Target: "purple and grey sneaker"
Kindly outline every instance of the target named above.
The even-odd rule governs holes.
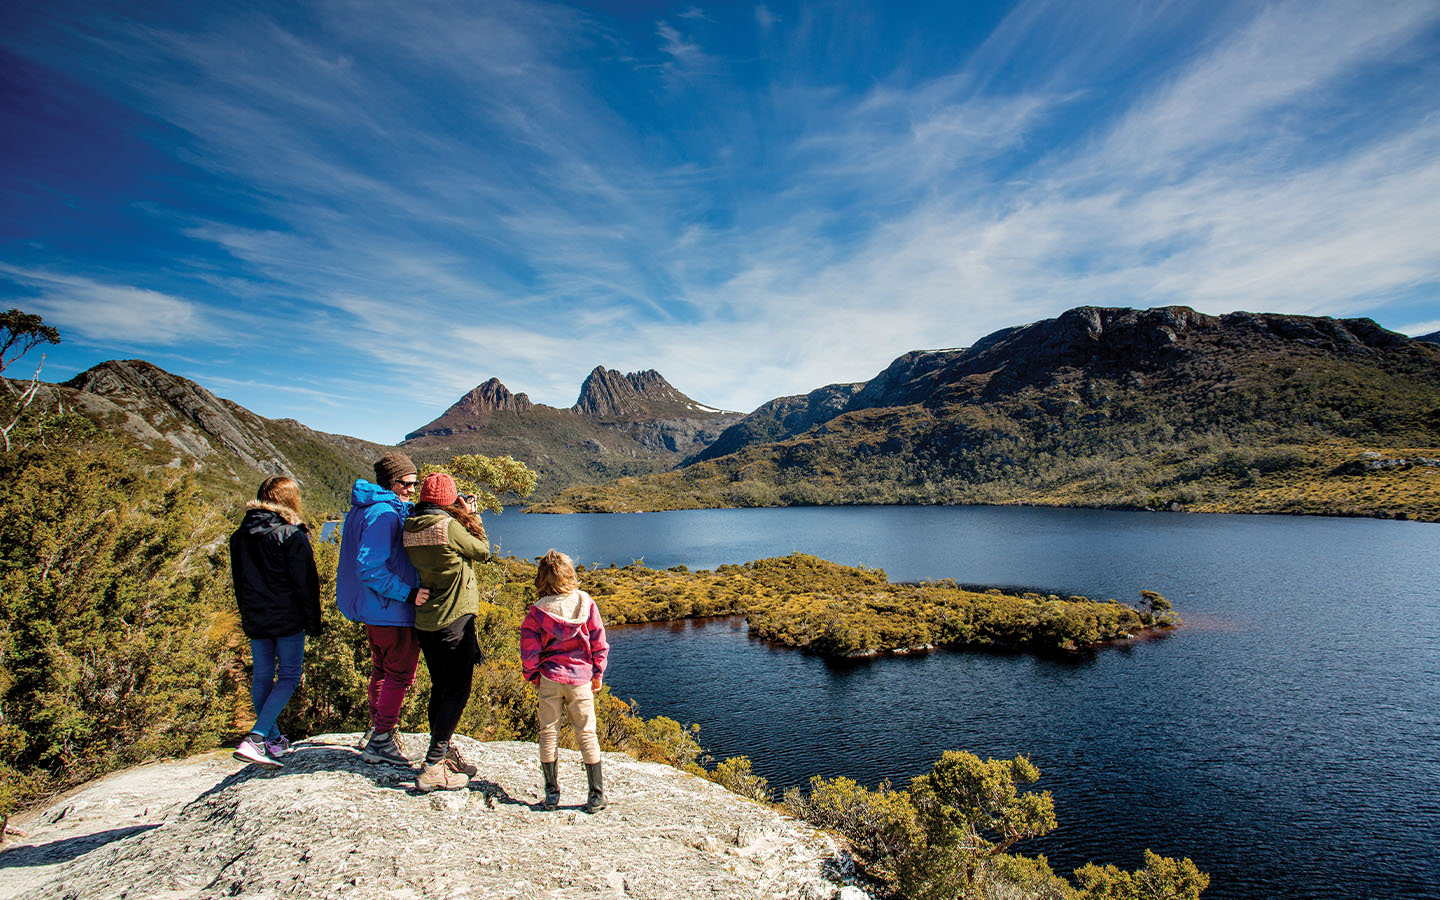
[[[270,769],[278,769],[284,767],[280,761],[268,755],[263,744],[247,736],[232,754],[235,759]]]

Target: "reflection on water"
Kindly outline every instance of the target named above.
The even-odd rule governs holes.
[[[838,663],[750,639],[739,619],[615,628],[611,688],[640,702],[642,713],[702,723],[701,741],[716,758],[744,754],[775,787],[802,784],[813,774],[903,785],[951,747],[996,757],[1027,753],[1044,773],[1038,788],[1054,792],[1060,829],[1021,851],[1046,854],[1061,873],[1088,859],[1136,868],[1146,847],[1167,856],[1189,856],[1214,877],[1205,897],[1440,897],[1440,655],[1440,599],[1435,588],[1440,526],[1390,521],[1033,509],[928,507],[702,511],[631,516],[489,516],[485,524],[506,551],[532,556],[553,545],[589,562],[708,568],[798,550],[843,563],[883,567],[894,581],[936,578],[1136,601],[1141,588],[1165,594],[1189,624],[1170,636],[1067,659],[953,652]]]

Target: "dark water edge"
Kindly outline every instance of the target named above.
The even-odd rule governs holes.
[[[701,741],[716,758],[744,754],[776,788],[805,783],[811,774],[904,785],[952,747],[998,758],[1027,753],[1043,772],[1037,788],[1053,791],[1060,827],[1052,836],[1018,846],[1021,853],[1045,853],[1059,873],[1091,860],[1135,868],[1147,847],[1165,856],[1189,856],[1214,879],[1205,897],[1440,897],[1440,605],[1436,585],[1440,528],[1414,522],[1041,509],[909,507],[710,511],[629,516],[486,517],[505,550],[531,556],[555,545],[590,563],[713,566],[799,550],[844,563],[884,567],[893,581],[948,577],[963,582],[1135,600],[1141,588],[1165,593],[1188,624],[1168,636],[1065,658],[938,651],[920,656],[834,661],[750,639],[739,619],[616,627],[612,690],[640,702],[642,713],[702,723]]]

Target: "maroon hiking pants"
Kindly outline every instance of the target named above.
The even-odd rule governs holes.
[[[420,652],[420,645],[414,629],[408,626],[380,626],[367,624],[366,629],[372,652],[372,670],[369,681],[368,692],[372,728],[377,734],[391,732],[397,727],[406,692],[416,677]]]

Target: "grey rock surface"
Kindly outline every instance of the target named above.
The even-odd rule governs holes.
[[[457,745],[480,771],[467,790],[421,794],[413,790],[415,771],[361,763],[353,735],[325,735],[300,743],[281,771],[264,771],[216,753],[129,770],[86,785],[12,824],[21,834],[0,852],[0,898],[294,898],[785,898],[863,898],[858,889],[844,884],[848,859],[825,833],[695,776],[618,754],[604,755],[608,808],[593,816],[580,811],[587,782],[577,753],[561,750],[561,809],[541,811],[536,745],[513,742],[483,743],[457,736]],[[416,735],[406,745],[424,747],[425,737]]]

